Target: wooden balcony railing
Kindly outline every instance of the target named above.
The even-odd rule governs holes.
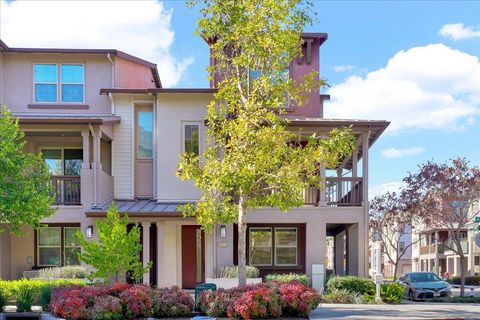
[[[80,176],[51,176],[51,182],[52,190],[54,197],[54,205],[81,205],[81,193]]]
[[[324,179],[326,184],[325,191],[325,199],[328,206],[362,206],[363,194],[362,181],[364,180],[360,177],[355,178],[349,177],[328,177]],[[320,190],[315,187],[310,187],[304,191],[305,205],[318,205],[320,201]]]
[[[361,206],[363,199],[363,190],[362,183],[363,179],[360,177],[352,178],[354,177],[326,177],[326,200],[328,205],[335,206]]]

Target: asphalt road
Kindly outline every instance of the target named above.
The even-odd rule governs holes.
[[[480,304],[455,304],[439,303],[418,302],[414,303],[409,303],[393,305],[359,304],[361,305],[349,304],[322,304],[316,310],[310,314],[310,319],[328,319],[337,320],[366,319],[370,320],[383,319],[446,319],[480,319]]]

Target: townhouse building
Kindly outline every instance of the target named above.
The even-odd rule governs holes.
[[[52,173],[51,183],[55,191],[55,214],[43,221],[47,227],[36,230],[25,228],[25,235],[20,237],[0,233],[0,277],[6,279],[21,278],[24,272],[46,267],[79,264],[76,254],[81,249],[73,238],[74,231],[80,230],[93,239],[98,237],[95,221],[103,218],[114,200],[121,214],[127,214],[132,222],[141,225],[142,260],[154,262],[150,272],[144,276],[144,282],[160,286],[177,285],[184,288],[190,288],[210,277],[215,277],[222,267],[234,265],[237,259],[237,233],[235,224],[217,225],[211,233],[205,233],[193,218],[184,218],[179,210],[181,204],[195,202],[201,194],[192,182],[179,180],[175,175],[180,155],[186,150],[201,153],[206,143],[205,115],[215,90],[216,80],[212,81],[209,88],[163,88],[156,65],[117,50],[13,48],[0,41],[0,99],[18,118],[27,140],[26,151],[36,153],[41,152]],[[337,274],[368,275],[368,193],[369,149],[390,123],[382,120],[329,119],[323,117],[323,105],[330,97],[313,90],[305,107],[287,107],[290,129],[300,133],[325,135],[335,127],[351,127],[356,139],[355,150],[336,168],[321,168],[326,187],[304,190],[305,205],[282,214],[277,208],[254,209],[248,212],[247,263],[258,267],[262,274],[292,272],[311,274],[315,267],[324,268],[327,252],[332,252],[333,271]],[[291,62],[289,74],[295,79],[312,70],[320,70],[320,47],[327,39],[326,33],[304,33],[303,56]]]

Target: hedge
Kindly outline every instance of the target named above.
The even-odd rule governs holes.
[[[265,277],[265,280],[268,282],[272,281],[285,282],[297,281],[304,285],[305,286],[309,286],[310,280],[308,276],[304,274],[288,273],[290,274],[270,274]]]
[[[367,294],[368,295],[375,294],[375,283],[371,280],[367,278],[360,277],[354,276],[334,276],[329,279],[326,286],[327,288],[327,292],[331,292],[335,289],[340,290],[345,290],[353,293],[357,293],[363,296]]]
[[[480,286],[480,276],[465,276],[465,285],[469,285]],[[461,281],[460,277],[453,277],[447,280],[450,284],[460,285],[460,281]]]
[[[68,279],[48,280],[32,279],[34,280],[26,279],[22,279],[20,280],[0,280],[0,290],[4,292],[7,297],[10,303],[14,303],[22,290],[23,289],[31,289],[33,296],[33,301],[34,305],[38,305],[40,302],[40,298],[42,290],[47,287],[53,288],[61,286],[77,285],[84,286],[86,281],[77,279]]]

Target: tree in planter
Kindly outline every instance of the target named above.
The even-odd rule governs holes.
[[[369,222],[372,241],[380,241],[382,245],[382,253],[385,254],[389,262],[394,266],[394,270],[393,274],[394,280],[397,278],[399,263],[409,248],[421,240],[412,241],[402,247],[401,243],[404,236],[412,235],[412,227],[417,225],[417,216],[411,211],[406,210],[405,204],[400,194],[387,192],[372,199],[370,203],[370,217]]]
[[[311,186],[321,187],[320,166],[337,167],[340,159],[353,150],[353,137],[348,129],[333,130],[329,137],[320,139],[314,136],[302,139],[309,141],[299,148],[301,138],[287,129],[288,122],[281,118],[287,105],[304,106],[307,94],[325,84],[322,80],[318,80],[318,72],[314,72],[295,82],[285,74],[292,60],[301,54],[301,33],[305,24],[311,21],[308,15],[310,4],[299,0],[208,0],[202,1],[201,18],[196,32],[209,42],[214,65],[209,68],[210,74],[220,80],[218,90],[209,106],[206,121],[208,125],[208,146],[202,155],[183,154],[178,167],[178,176],[183,180],[191,179],[203,193],[196,205],[185,205],[182,209],[185,215],[194,216],[205,229],[211,229],[215,223],[238,223],[238,251],[239,285],[246,284],[246,215],[249,208],[276,207],[282,211],[304,205],[303,190]]]
[[[407,202],[407,209],[420,217],[423,224],[432,229],[448,229],[449,239],[443,242],[444,247],[452,251],[460,257],[461,296],[464,296],[465,276],[465,253],[462,247],[462,243],[464,232],[472,227],[475,216],[479,216],[478,205],[480,198],[480,169],[476,166],[470,168],[465,158],[456,158],[450,163],[440,164],[430,161],[420,166],[418,173],[412,174],[403,179],[407,186],[404,192]]]
[[[83,249],[79,256],[80,261],[92,266],[96,270],[89,276],[93,278],[101,278],[105,282],[109,282],[112,277],[118,283],[120,276],[130,270],[132,278],[136,281],[141,281],[142,277],[151,267],[152,263],[150,261],[145,268],[140,259],[140,253],[142,249],[140,242],[140,228],[136,224],[129,232],[127,227],[129,220],[127,215],[120,217],[115,203],[112,203],[104,220],[97,220],[96,224],[98,228],[98,242],[86,240],[80,231],[77,232],[76,236]]]
[[[5,107],[0,110],[0,225],[4,226],[0,231],[7,231],[16,234],[21,234],[23,225],[29,225],[35,228],[39,226],[41,219],[51,215],[55,212],[51,207],[53,200],[51,193],[50,182],[50,174],[48,168],[40,155],[36,155],[24,152],[23,149],[26,143],[24,137],[24,133],[20,131],[18,119]]]

